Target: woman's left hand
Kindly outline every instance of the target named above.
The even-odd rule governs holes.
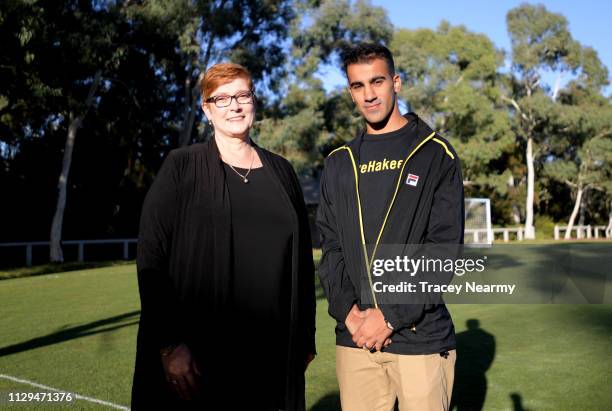
[[[308,367],[308,366],[313,359],[315,358],[315,354],[311,353],[307,353],[306,355],[304,369],[305,372]]]
[[[167,381],[181,399],[186,400],[190,400],[199,395],[199,381],[201,373],[193,356],[187,344],[181,343],[169,354],[160,358],[165,372]]]

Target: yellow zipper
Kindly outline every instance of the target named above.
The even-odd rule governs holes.
[[[355,182],[355,186],[357,198],[360,232],[364,257],[366,266],[370,289],[371,290],[375,308],[379,308],[373,288],[371,273],[371,267],[390,212],[394,204],[402,179],[403,172],[406,164],[410,159],[425,143],[433,138],[436,132],[432,132],[429,136],[424,139],[417,147],[411,151],[404,161],[398,177],[397,184],[386,214],[379,232],[371,257],[368,260],[367,250],[364,233],[362,213],[359,189],[358,184],[358,169],[351,149],[347,146],[340,147],[332,152],[332,153],[338,150],[345,149],[348,151],[353,167]]]

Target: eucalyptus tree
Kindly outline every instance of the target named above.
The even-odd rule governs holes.
[[[595,204],[594,207],[604,210],[610,208],[609,200],[612,196],[609,185],[612,178],[612,106],[609,101],[601,95],[601,88],[608,83],[605,66],[596,60],[591,67],[597,68],[596,72],[605,74],[598,79],[588,75],[589,70],[560,91],[559,100],[560,104],[555,121],[557,128],[552,151],[544,165],[544,172],[551,178],[564,184],[569,188],[574,204],[569,218],[565,238],[570,239],[572,228],[579,213],[585,214],[588,203],[585,199],[588,193],[593,190],[601,192],[607,201],[603,204]]]
[[[401,95],[410,107],[453,143],[461,158],[466,190],[474,195],[494,192],[504,198],[508,192],[508,178],[513,179],[511,166],[497,170],[501,159],[514,149],[513,135],[507,116],[507,111],[500,95],[500,68],[503,62],[503,55],[486,35],[471,32],[463,26],[453,26],[443,21],[436,30],[424,29],[410,30],[401,28],[395,32],[391,45],[397,68],[403,80]]]
[[[567,19],[562,15],[550,12],[544,6],[524,4],[509,11],[506,18],[508,31],[512,47],[512,61],[511,83],[502,97],[509,105],[512,114],[513,126],[518,141],[523,144],[525,152],[525,162],[527,170],[527,188],[525,206],[525,239],[535,239],[534,216],[536,173],[536,164],[540,158],[549,152],[548,141],[550,136],[547,132],[558,93],[558,84],[551,93],[542,83],[542,72],[546,70],[555,73],[559,79],[569,73],[574,73],[580,68],[582,48],[579,43],[573,39],[569,30]]]

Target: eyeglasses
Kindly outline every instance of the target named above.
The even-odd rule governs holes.
[[[238,104],[252,104],[255,96],[253,92],[241,92],[233,96],[225,95],[212,96],[205,100],[206,103],[214,102],[217,108],[222,108],[227,107],[231,105],[232,99],[236,100]]]

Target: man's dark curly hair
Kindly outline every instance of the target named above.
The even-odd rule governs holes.
[[[372,43],[360,43],[352,47],[348,47],[343,50],[341,54],[345,73],[347,73],[348,66],[352,64],[363,63],[368,63],[377,58],[385,60],[389,69],[389,73],[393,76],[395,72],[394,64],[392,55],[388,48],[380,44]]]

